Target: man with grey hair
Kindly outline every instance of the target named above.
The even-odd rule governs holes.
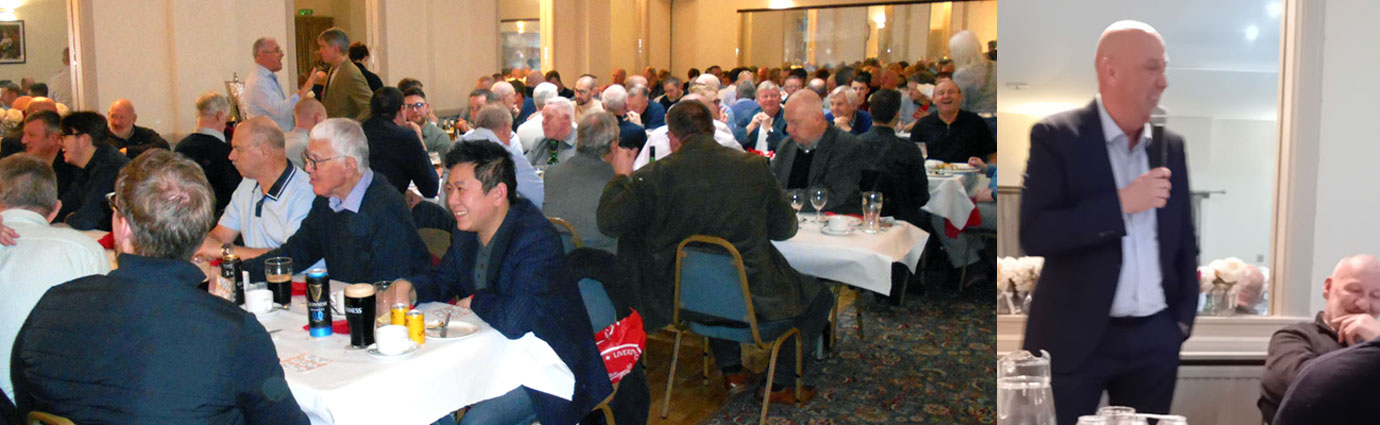
[[[73,229],[48,225],[59,213],[56,175],[44,159],[28,154],[18,154],[0,160],[0,215],[5,225],[18,232],[17,245],[0,248],[0,282],[5,282],[5,296],[0,299],[0,346],[12,347],[16,335],[33,307],[48,289],[61,283],[92,274],[106,274],[111,268],[102,247],[93,239]],[[0,367],[0,390],[13,396],[9,367]],[[0,364],[9,365],[10,350],[0,350]]]
[[[307,215],[315,198],[307,174],[290,163],[285,154],[285,138],[271,119],[262,116],[253,118],[237,126],[231,143],[232,149],[229,158],[241,175],[245,177],[233,193],[216,226],[210,231],[197,254],[197,260],[208,260],[219,257],[225,248],[238,238],[242,236],[244,245],[231,248],[240,258],[252,258],[281,245],[296,232]]]
[[[736,86],[736,99],[728,108],[733,118],[725,122],[730,125],[736,139],[743,141],[747,140],[746,127],[760,108],[756,101],[756,85],[749,79],[740,79]]]
[[[533,90],[533,96],[534,104],[538,112],[530,115],[527,120],[519,125],[516,131],[524,152],[530,152],[543,138],[543,113],[540,113],[545,107],[549,100],[558,97],[558,88],[552,83],[540,83]],[[571,108],[573,112],[573,103]]]
[[[628,88],[627,104],[629,112],[636,114],[638,118],[637,123],[647,129],[652,130],[659,128],[665,125],[665,109],[660,103],[652,100],[650,91],[647,86],[641,85],[633,85]]]
[[[244,267],[255,281],[264,280],[264,260],[275,257],[290,257],[293,261],[294,273],[304,271],[319,260],[325,260],[332,278],[348,282],[374,282],[423,273],[431,267],[430,256],[418,233],[402,194],[383,176],[375,174],[369,167],[369,146],[360,123],[346,118],[331,118],[312,129],[304,160],[315,198],[307,217],[301,221],[300,228],[279,247],[245,262]]]
[[[612,85],[604,90],[603,99],[605,108],[617,117],[620,129],[620,145],[628,149],[641,150],[646,143],[647,137],[645,128],[641,125],[640,117],[629,113],[627,101],[627,91],[622,85]]]
[[[597,86],[597,78],[587,75],[579,78],[575,85],[575,95],[574,100],[577,102],[575,107],[577,120],[589,114],[605,111],[601,101],[595,98]]]
[[[253,315],[198,288],[206,274],[188,261],[212,225],[214,204],[210,187],[196,164],[169,151],[155,150],[142,155],[121,171],[109,199],[115,211],[112,233],[120,267],[109,274],[80,278],[49,289],[34,307],[17,336],[11,361],[17,406],[21,411],[42,411],[62,416],[78,423],[308,423],[286,380],[270,335]],[[99,356],[53,356],[76,349]]]
[[[348,58],[350,38],[341,28],[334,27],[323,31],[316,39],[319,59],[331,68],[322,91],[321,101],[329,117],[334,118],[342,117],[355,119],[361,122],[368,118],[370,98],[372,94],[367,81],[357,65]]]
[[[605,184],[615,176],[610,163],[613,153],[612,147],[619,136],[619,123],[611,113],[605,112],[587,116],[579,123],[578,140],[573,155],[546,170],[546,179],[551,190],[542,210],[547,216],[565,219],[574,226],[585,246],[616,254],[617,239],[602,234],[599,230],[596,217],[600,197]]]
[[[825,80],[820,78],[812,78],[807,84],[806,88],[816,93],[818,97],[823,98],[827,95],[827,84]]]
[[[229,118],[229,103],[225,96],[215,92],[206,92],[197,99],[197,130],[177,143],[175,151],[195,161],[204,171],[207,178],[215,192],[216,212],[218,213],[224,209],[242,178],[229,158],[231,147],[225,135],[226,124]]]
[[[748,113],[752,115],[744,125],[743,131],[746,135],[745,139],[741,140],[745,149],[752,149],[762,152],[774,151],[779,142],[788,136],[786,120],[782,106],[782,93],[781,88],[771,81],[764,81],[759,84],[755,93],[755,104],[759,106]]]
[[[829,107],[829,112],[825,114],[825,120],[842,130],[860,136],[872,127],[872,119],[870,113],[858,107],[860,100],[857,91],[847,86],[838,86],[830,93],[827,99]]]
[[[498,101],[510,111],[514,117],[517,117],[521,111],[522,106],[519,102],[519,97],[516,93],[514,86],[508,82],[504,81],[500,81],[493,84],[491,90],[498,99]]]
[[[570,158],[575,152],[577,136],[573,119],[574,110],[572,102],[563,98],[554,98],[547,101],[541,115],[542,138],[534,144],[533,148],[527,153],[527,159],[534,168],[543,169]]]
[[[170,144],[156,131],[149,128],[136,125],[138,116],[132,102],[127,99],[121,98],[113,101],[108,108],[109,144],[131,159],[150,149],[171,149]]]
[[[14,100],[21,96],[21,89],[17,84],[9,83],[0,87],[0,108],[7,110],[10,108]]]
[[[475,128],[461,138],[465,142],[489,141],[498,144],[508,150],[515,164],[517,186],[516,190],[519,195],[532,201],[533,205],[541,205],[544,198],[543,180],[521,151],[521,145],[511,130],[512,115],[507,108],[500,104],[489,104],[480,109],[476,117]],[[548,101],[548,106],[552,106],[552,101]]]
[[[313,85],[311,81],[304,82],[297,92],[285,97],[284,90],[275,73],[283,69],[282,59],[286,55],[275,39],[264,36],[253,43],[254,70],[246,80],[243,100],[247,106],[247,117],[268,116],[278,125],[281,131],[289,131],[294,127],[293,108],[299,100],[308,96]],[[314,69],[310,75],[316,74]]]

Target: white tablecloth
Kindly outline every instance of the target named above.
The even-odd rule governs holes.
[[[430,340],[415,353],[405,358],[385,359],[371,357],[365,351],[349,348],[349,334],[337,334],[324,338],[311,338],[302,327],[307,323],[304,296],[295,296],[291,311],[276,311],[259,317],[267,330],[282,329],[272,336],[280,360],[306,353],[332,361],[328,365],[301,373],[285,367],[285,376],[295,398],[314,424],[428,424],[459,408],[502,395],[519,386],[525,386],[568,399],[573,395],[574,375],[546,343],[529,333],[517,340],[510,340],[472,314],[454,318],[478,325],[480,330],[468,338],[444,341]],[[446,304],[430,303],[418,307],[425,312],[452,307]]]
[[[961,230],[966,224],[973,211],[976,207],[966,190],[961,178],[957,176],[938,176],[928,175],[930,199],[922,209],[947,220]]]
[[[868,234],[857,230],[847,236],[833,236],[821,234],[819,224],[812,222],[802,223],[796,237],[783,241],[773,241],[776,247],[796,270],[809,275],[833,280],[886,295],[890,294],[892,288],[891,267],[892,262],[901,262],[914,271],[929,235],[921,229],[903,221],[899,221],[889,229],[877,234]],[[808,214],[804,217],[814,218],[814,214]]]

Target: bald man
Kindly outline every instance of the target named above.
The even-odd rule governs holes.
[[[136,125],[138,116],[131,101],[122,98],[112,102],[108,111],[109,126],[110,132],[108,140],[112,145],[131,159],[152,148],[171,149],[171,145],[154,130]]]
[[[936,159],[952,163],[966,163],[970,157],[978,157],[989,163],[997,151],[997,142],[990,129],[982,118],[974,112],[961,110],[964,96],[959,86],[953,80],[945,78],[938,81],[934,88],[932,100],[935,112],[917,120],[912,129],[911,141],[926,144],[927,152],[927,159]]]
[[[788,138],[782,140],[770,167],[783,188],[808,190],[817,186],[828,189],[828,199],[823,211],[839,213],[859,213],[861,206],[859,187],[863,165],[867,163],[858,137],[829,124],[822,111],[822,101],[813,91],[801,91],[791,97],[785,108]]]
[[[1257,404],[1266,423],[1274,422],[1275,415],[1285,397],[1286,391],[1304,367],[1325,354],[1380,338],[1380,323],[1375,319],[1380,312],[1380,261],[1370,255],[1353,255],[1342,259],[1324,283],[1323,297],[1326,301],[1325,309],[1317,313],[1314,321],[1297,323],[1276,331],[1271,338],[1264,372],[1261,379],[1261,395]]]
[[[1027,253],[1047,259],[1031,305],[1024,341],[1026,351],[1047,350],[1053,357],[1053,389],[1060,424],[1075,424],[1079,415],[1093,414],[1105,390],[1112,405],[1133,406],[1138,412],[1169,413],[1182,343],[1189,337],[1196,313],[1198,293],[1197,264],[1198,249],[1190,210],[1184,138],[1167,130],[1160,140],[1151,140],[1150,115],[1167,84],[1165,76],[1167,57],[1164,42],[1152,26],[1136,21],[1119,21],[1106,28],[1099,41],[1094,63],[1100,95],[1084,107],[1048,117],[1033,126],[1021,210],[1020,242]]]
[[[328,118],[324,107],[319,101],[309,98],[304,98],[294,106],[293,111],[295,126],[291,131],[284,133],[285,143],[285,153],[289,161],[299,168],[304,168],[302,155],[305,150],[309,140],[308,136],[311,129],[321,122]]]

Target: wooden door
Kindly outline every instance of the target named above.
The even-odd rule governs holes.
[[[295,38],[298,84],[302,82],[302,76],[306,75],[318,61],[315,52],[317,48],[316,41],[317,36],[324,31],[334,26],[333,17],[317,16],[300,16],[295,16]]]

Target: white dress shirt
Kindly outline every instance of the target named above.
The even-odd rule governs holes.
[[[1143,317],[1152,315],[1167,307],[1163,289],[1158,247],[1156,208],[1133,214],[1122,214],[1126,233],[1122,238],[1122,264],[1110,312],[1111,317]],[[1108,113],[1099,96],[1097,102],[1109,159],[1117,188],[1122,189],[1149,170],[1147,147],[1150,142],[1150,129],[1148,123],[1144,126],[1134,147],[1129,147],[1129,136],[1122,131]]]
[[[0,387],[8,394],[14,394],[10,377],[10,349],[20,329],[34,306],[51,287],[88,275],[109,273],[110,263],[102,246],[94,239],[80,232],[69,228],[51,227],[45,217],[35,212],[22,209],[10,209],[0,212],[4,224],[19,233],[16,246],[0,246],[0,281],[3,285],[3,294],[0,298],[0,346],[6,347],[0,353],[0,362],[6,366],[0,368]]]
[[[72,85],[70,67],[64,67],[63,70],[56,74],[47,81],[49,89],[49,98],[55,102],[72,107]]]
[[[648,147],[656,146],[656,159],[662,159],[672,153],[669,141],[668,126],[662,126],[650,132],[645,146],[639,153],[634,163],[634,170],[638,169],[650,162],[649,151]],[[743,151],[741,144],[735,139],[730,128],[724,122],[713,120],[715,127],[714,140],[721,145],[739,151]]]
[[[268,116],[276,122],[282,131],[287,132],[294,128],[293,108],[300,99],[295,92],[290,96],[286,96],[283,88],[274,73],[263,66],[255,63],[255,71],[247,80],[242,97],[247,106],[248,119],[260,116]]]

